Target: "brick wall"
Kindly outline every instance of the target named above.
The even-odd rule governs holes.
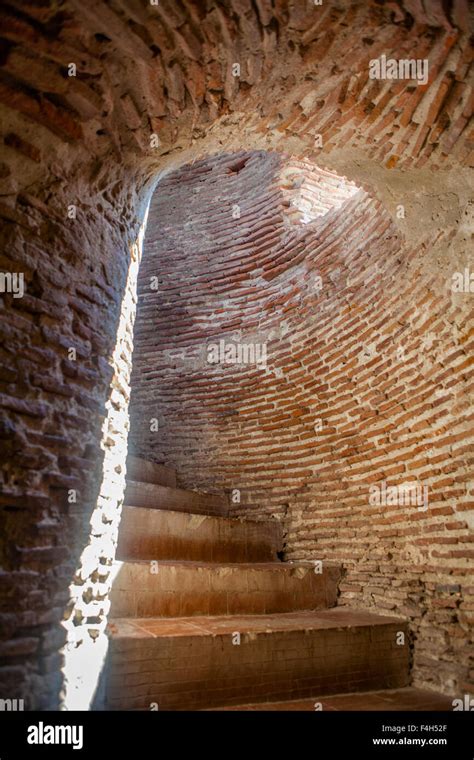
[[[88,216],[88,233],[107,240],[100,255],[84,233],[82,209],[78,209],[78,218],[69,220],[60,212],[61,198],[55,213],[49,212],[37,197],[27,197],[17,205],[16,218],[4,226],[3,271],[24,273],[24,295],[20,299],[6,293],[1,299],[1,425],[2,475],[0,523],[2,542],[0,579],[3,641],[0,646],[2,695],[21,694],[27,710],[55,705],[62,684],[60,647],[67,637],[61,622],[66,619],[72,645],[86,644],[102,634],[105,623],[108,566],[113,556],[114,521],[119,518],[120,480],[124,479],[127,431],[124,421],[128,404],[128,369],[130,365],[133,313],[125,311],[134,293],[133,263],[138,264],[138,249],[116,236],[112,226],[105,227],[100,215]],[[118,324],[123,328],[116,348]]]
[[[279,155],[258,152],[217,156],[186,167],[160,181],[151,204],[140,279],[132,380],[131,439],[139,455],[175,465],[182,486],[241,494],[235,513],[280,516],[286,528],[286,558],[342,560],[346,569],[339,603],[408,617],[415,640],[414,675],[417,683],[450,691],[468,688],[470,635],[473,610],[472,563],[472,418],[472,294],[451,291],[453,262],[433,272],[432,259],[437,246],[448,246],[449,231],[427,231],[423,242],[412,246],[383,207],[363,189],[332,173]],[[267,365],[208,363],[207,347],[222,340],[227,344],[266,343]],[[428,488],[428,503],[371,504],[370,486],[415,483]]]

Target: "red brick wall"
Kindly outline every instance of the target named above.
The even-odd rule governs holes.
[[[0,623],[0,691],[3,699],[22,697],[28,710],[55,707],[62,684],[60,648],[66,641],[65,621],[70,632],[73,652],[78,644],[91,644],[103,631],[108,607],[106,594],[114,537],[118,526],[120,486],[124,482],[127,432],[124,421],[128,404],[128,373],[130,364],[133,317],[125,308],[131,303],[136,280],[129,278],[130,259],[138,264],[133,232],[126,240],[95,211],[86,216],[77,197],[57,194],[53,212],[34,195],[25,196],[17,205],[14,219],[7,219],[1,234],[6,245],[0,258],[2,271],[24,274],[24,294],[20,299],[7,292],[0,299],[0,407],[0,447],[2,463],[0,485]],[[64,219],[68,200],[77,204],[77,219]],[[99,252],[93,238],[107,240]],[[117,342],[117,330],[122,321],[123,333]]]
[[[367,193],[305,163],[262,152],[215,157],[186,167],[160,181],[152,201],[141,270],[132,380],[132,441],[139,455],[176,466],[181,485],[209,490],[241,491],[236,513],[256,515],[277,514],[286,526],[286,559],[331,559],[343,561],[347,572],[338,602],[408,617],[415,639],[414,675],[418,683],[446,690],[466,689],[469,678],[469,632],[473,611],[472,560],[474,553],[468,521],[472,521],[472,412],[468,401],[472,390],[472,295],[452,293],[450,270],[436,272],[432,266],[435,232],[415,247],[407,242],[383,206]],[[220,340],[267,343],[267,367],[207,363],[205,346]],[[389,486],[415,481],[428,488],[428,508],[370,505],[369,487],[385,480]],[[320,215],[304,225],[296,208],[311,187],[321,190]],[[232,218],[236,203],[240,208],[240,218]],[[158,420],[158,430],[149,430],[152,419]],[[158,277],[158,291],[149,285]]]

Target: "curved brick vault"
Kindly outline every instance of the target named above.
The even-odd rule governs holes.
[[[4,7],[1,36],[2,157],[1,162],[2,271],[25,273],[25,297],[1,296],[1,487],[2,693],[27,698],[29,708],[55,707],[59,700],[63,613],[69,609],[69,629],[79,646],[103,636],[115,538],[103,526],[117,525],[124,473],[118,452],[124,442],[133,326],[133,281],[124,302],[129,265],[138,266],[137,235],[151,192],[161,177],[151,210],[149,238],[163,224],[168,230],[144,262],[140,277],[145,277],[153,255],[169,257],[155,301],[141,305],[142,313],[163,306],[151,331],[162,356],[157,367],[143,370],[134,398],[133,443],[147,449],[136,414],[146,402],[146,386],[159,383],[158,412],[163,424],[156,452],[177,464],[183,484],[242,490],[241,510],[276,513],[286,521],[288,558],[325,556],[343,560],[348,570],[341,601],[391,611],[410,619],[417,642],[414,671],[418,681],[454,693],[469,689],[469,627],[473,602],[468,573],[472,500],[468,477],[470,457],[468,293],[451,293],[450,276],[467,265],[470,142],[468,13],[466,2],[328,2],[315,7],[305,2],[167,2],[152,6],[133,0],[47,2],[11,2]],[[197,347],[214,334],[263,333],[273,363],[257,379],[246,369],[198,368]],[[392,512],[368,507],[364,489],[369,482],[392,478],[426,478],[432,493],[428,512]],[[428,85],[369,79],[369,60],[380,56],[430,59]],[[331,171],[361,189],[332,208]],[[329,208],[318,209],[311,195],[311,177],[322,177]],[[137,373],[150,337],[145,323],[137,322]],[[235,220],[228,206],[235,191],[243,213]],[[102,461],[110,479],[116,490],[103,490]],[[186,230],[187,210],[199,231]],[[228,222],[215,230],[212,223],[227,213]],[[315,274],[322,276],[322,291],[314,293]],[[115,349],[118,324],[127,327]],[[314,434],[315,417],[322,419],[322,430]],[[213,176],[221,176],[217,193],[212,188]],[[201,178],[203,193],[191,195]]]

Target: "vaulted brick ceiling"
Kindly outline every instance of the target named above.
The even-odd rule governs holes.
[[[97,172],[97,159],[108,157],[115,163],[129,160],[142,166],[162,164],[158,156],[201,147],[224,140],[268,147],[290,142],[296,153],[310,150],[314,133],[322,134],[325,155],[342,148],[358,151],[384,166],[443,167],[466,164],[470,148],[467,131],[469,87],[465,81],[469,60],[467,1],[461,0],[448,4],[412,0],[405,2],[328,2],[319,7],[307,2],[170,2],[163,0],[156,6],[132,0],[117,0],[107,3],[77,0],[55,4],[28,1],[6,3],[2,26],[3,71],[0,98],[8,108],[5,127],[12,134],[6,160],[25,155],[21,165],[32,181],[40,179],[46,167],[64,175],[86,162]],[[412,81],[387,82],[369,79],[369,60],[381,55],[430,59],[430,87],[415,86]],[[162,148],[150,151],[149,134],[158,133]],[[67,76],[69,63],[76,63],[77,76]],[[240,63],[240,77],[232,74],[233,63]],[[41,153],[44,163],[35,166]]]

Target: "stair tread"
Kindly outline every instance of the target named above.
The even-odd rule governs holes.
[[[281,524],[277,518],[268,518],[260,520],[253,518],[249,518],[242,516],[232,516],[209,514],[210,515],[190,513],[169,509],[165,509],[150,507],[142,507],[126,503],[123,507],[138,510],[142,510],[154,514],[160,513],[169,516],[176,515],[180,516],[188,514],[193,517],[201,517],[207,520],[225,522],[232,525],[243,524],[250,524],[259,527],[259,526],[266,527]],[[189,491],[189,493],[198,493]],[[206,494],[199,494],[204,496]]]
[[[303,699],[268,702],[260,702],[210,708],[206,708],[207,711],[306,711],[315,712],[315,703],[320,702],[324,711],[414,711],[452,711],[452,698],[439,693],[412,687],[403,688],[340,693],[327,695],[316,695]]]
[[[217,562],[194,560],[167,559],[157,560],[158,565],[171,566],[183,566],[187,568],[195,567],[198,568],[208,568],[213,570],[237,568],[241,570],[251,569],[264,570],[289,570],[299,568],[314,568],[314,563],[307,561],[281,562],[277,560],[270,562]],[[145,559],[132,559],[128,560],[116,560],[115,564],[120,566],[126,564],[149,565],[151,560]],[[332,561],[324,561],[323,568],[333,567],[340,568],[342,563]]]
[[[268,633],[301,630],[317,630],[389,625],[402,622],[399,617],[383,616],[362,610],[347,610],[343,608],[332,608],[318,611],[303,611],[261,615],[198,616],[174,618],[114,618],[109,625],[109,632],[114,639],[143,639],[163,637],[188,636],[227,635],[237,631],[251,633]]]
[[[206,492],[197,491],[159,484],[146,481],[131,479],[127,478],[127,485],[138,485],[146,488],[150,490],[167,491],[175,492],[182,494],[209,499],[213,501],[226,502],[225,496],[219,494]]]

